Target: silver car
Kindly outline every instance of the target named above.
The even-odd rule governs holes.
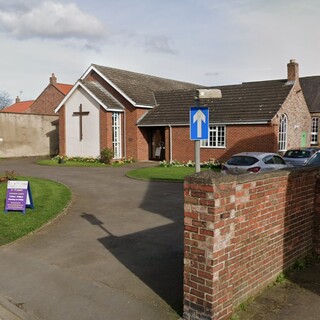
[[[301,166],[305,165],[311,156],[316,152],[320,150],[319,148],[315,147],[311,147],[307,148],[291,149],[290,149],[286,151],[284,155],[283,154],[283,159],[288,163],[293,165],[294,166]]]
[[[282,157],[275,153],[261,152],[243,152],[235,155],[230,158],[226,163],[222,165],[221,170],[222,174],[233,174],[235,175],[247,173],[256,173],[263,172],[271,170],[277,170],[287,168],[292,166],[287,164]]]
[[[309,167],[311,167],[320,166],[320,151],[319,151],[315,153],[314,153],[312,157],[306,162],[304,166]]]

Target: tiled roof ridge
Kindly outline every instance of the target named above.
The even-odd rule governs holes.
[[[171,82],[182,83],[192,85],[197,85],[197,84],[190,82],[179,80],[167,78],[159,76],[152,75],[134,71],[121,69],[112,67],[105,66],[97,64],[92,64],[93,67],[96,67],[111,70],[118,72],[125,73],[132,75],[136,75],[146,77],[144,78],[149,78],[163,80]],[[199,87],[204,87],[200,85],[199,85]]]

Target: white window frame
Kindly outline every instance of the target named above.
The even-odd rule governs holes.
[[[119,112],[112,112],[112,144],[114,155],[113,159],[121,159],[122,157],[122,145],[121,140],[122,142],[121,135],[121,113]]]
[[[212,125],[214,126],[209,126],[209,139],[207,140],[201,140],[201,148],[226,148],[226,126],[224,125]]]
[[[278,140],[278,150],[281,151],[285,151],[287,147],[287,135],[288,119],[286,114],[282,114],[279,121],[279,125]]]
[[[312,118],[311,129],[311,145],[318,145],[319,127],[319,117],[314,117]]]

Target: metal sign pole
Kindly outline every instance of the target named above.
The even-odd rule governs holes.
[[[195,140],[195,168],[196,172],[200,172],[201,171],[200,164],[200,140]]]

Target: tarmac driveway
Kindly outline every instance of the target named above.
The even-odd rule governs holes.
[[[151,164],[136,164],[119,168],[85,168],[51,167],[36,165],[32,159],[0,160],[0,172],[13,169],[20,175],[42,177],[58,181],[70,187],[73,193],[72,203],[64,215],[39,231],[12,244],[0,248],[0,302],[5,301],[7,306],[18,306],[28,318],[46,320],[86,320],[91,319],[98,320],[145,319],[160,320],[178,319],[182,309],[183,227],[183,185],[179,183],[147,182],[129,179],[123,175],[135,166],[142,166]]]

